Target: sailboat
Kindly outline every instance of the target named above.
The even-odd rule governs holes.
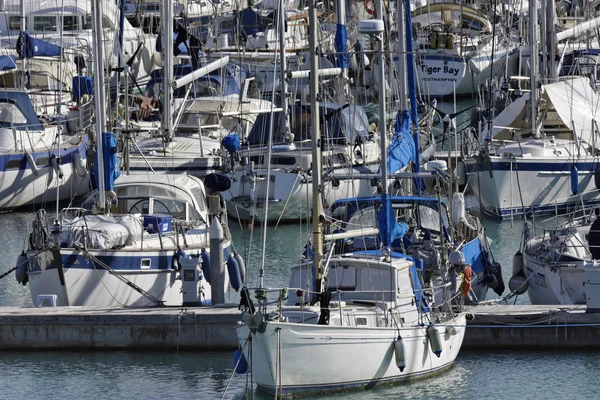
[[[242,322],[235,328],[239,345],[259,388],[277,396],[312,394],[325,391],[372,387],[376,385],[429,376],[449,368],[458,354],[464,337],[466,320],[464,313],[457,313],[446,305],[432,310],[424,300],[419,262],[403,254],[392,252],[389,246],[401,234],[394,222],[387,192],[387,167],[385,161],[382,165],[382,207],[378,229],[383,246],[374,251],[356,251],[335,255],[323,255],[323,229],[321,221],[320,177],[316,173],[313,182],[313,240],[310,259],[293,267],[289,289],[280,291],[278,304],[287,298],[287,305],[279,307],[273,315],[266,312],[266,289],[257,290],[260,307],[258,312],[247,302],[247,312],[242,313]],[[311,89],[313,110],[317,110],[317,63],[313,55],[311,68]],[[380,35],[384,30],[382,21],[368,20],[362,28],[371,34]],[[316,47],[316,17],[313,3],[310,3],[311,33],[311,49],[313,54]],[[316,134],[313,138],[313,160],[319,160],[319,148]],[[384,72],[383,45],[380,40],[379,48],[380,74]],[[318,126],[318,111],[311,114],[313,130]],[[380,93],[380,110],[385,109],[384,98]],[[384,134],[381,147],[387,145]],[[353,236],[348,231],[342,238]]]
[[[102,132],[97,139],[97,156],[94,167],[98,190],[91,195],[82,208],[66,208],[59,214],[49,217],[43,211],[38,213],[32,225],[27,252],[20,256],[22,269],[17,275],[25,284],[28,280],[34,304],[40,295],[54,295],[58,306],[100,306],[181,305],[183,301],[181,264],[184,258],[194,264],[196,277],[191,278],[203,280],[199,288],[203,302],[210,301],[209,252],[205,250],[209,243],[209,225],[222,233],[224,260],[229,262],[234,255],[222,201],[216,192],[208,193],[201,179],[185,175],[143,175],[119,177],[116,138],[110,133],[106,133],[104,118],[96,118],[96,132]],[[105,104],[102,68],[97,68],[95,83],[95,114],[103,117]],[[102,66],[102,46],[95,46],[95,66]],[[94,4],[94,24],[100,25],[100,0]],[[98,29],[95,44],[101,43],[102,31]],[[223,289],[228,285],[228,279],[222,279]]]

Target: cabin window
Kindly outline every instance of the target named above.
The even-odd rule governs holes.
[[[328,290],[331,291],[341,290],[346,291],[352,291],[356,290],[356,268],[349,266],[336,266],[329,269],[327,276],[328,286]]]
[[[27,123],[27,119],[23,114],[17,107],[15,104],[9,103],[0,103],[0,124],[23,124]]]
[[[357,317],[355,321],[356,322],[356,326],[366,326],[367,324],[367,319],[364,317]]]
[[[205,211],[206,209],[206,199],[205,192],[199,187],[193,187],[190,189],[192,194],[195,198],[198,204],[198,210],[201,211]]]
[[[440,226],[439,213],[435,210],[429,207],[424,206],[420,205],[419,208],[419,214],[422,228],[427,229],[438,232],[440,232]]]
[[[151,268],[151,259],[149,258],[144,258],[142,259],[141,260],[141,264],[140,266],[142,270],[147,270]]]
[[[15,30],[20,31],[21,29],[21,20],[20,16],[9,16],[9,30]]]
[[[63,19],[63,30],[66,31],[74,31],[79,30],[79,16],[64,16]]]
[[[367,268],[361,270],[361,277],[360,281],[361,283],[360,290],[365,291],[381,291],[379,290],[389,291],[393,287],[391,283],[389,270],[383,270],[375,268]]]
[[[57,27],[56,28],[57,20],[55,16],[33,16],[33,31],[44,32],[56,31]]]
[[[38,157],[35,161],[36,166],[41,166],[43,167],[48,165],[48,157],[46,156],[40,156],[42,157]]]
[[[6,165],[6,169],[19,169],[21,165],[22,160],[20,159],[11,159],[13,160],[9,160]]]
[[[165,199],[153,199],[153,213],[158,214],[162,214],[171,215],[176,218],[185,219],[186,213],[185,204],[187,203],[181,201],[177,201]]]

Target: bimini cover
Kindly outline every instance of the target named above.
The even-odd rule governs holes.
[[[555,83],[544,85],[544,96],[552,104],[563,123],[571,130],[575,127],[575,132],[579,140],[592,145],[593,123],[600,127],[600,99],[591,87],[589,79],[584,77],[577,77]],[[600,148],[600,141],[596,140],[596,148]]]
[[[121,216],[117,217],[104,215],[90,215],[76,218],[69,224],[65,224],[66,229],[60,234],[59,242],[62,247],[84,246],[89,249],[106,250],[129,246],[141,240],[143,232],[143,225],[134,217],[130,215]]]
[[[42,40],[33,38],[25,31],[22,36],[21,34],[17,40],[16,49],[20,58],[31,58],[37,56],[43,56],[52,57],[61,55],[61,48],[58,46]],[[24,45],[22,44],[24,39]]]

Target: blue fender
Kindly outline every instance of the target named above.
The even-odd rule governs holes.
[[[227,267],[232,288],[237,292],[242,287],[242,281],[240,276],[240,272],[238,263],[235,257],[230,253],[227,263]]]

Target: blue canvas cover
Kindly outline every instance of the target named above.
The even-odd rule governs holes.
[[[415,144],[411,136],[410,127],[410,117],[408,111],[405,110],[397,115],[394,137],[388,149],[388,158],[387,160],[389,173],[394,173],[405,167],[411,162],[416,163],[416,153]]]
[[[3,71],[7,70],[16,69],[16,59],[14,55],[2,55],[4,56],[0,56],[0,70]]]
[[[114,187],[114,181],[120,176],[120,172],[117,154],[118,149],[117,146],[117,140],[115,135],[109,132],[104,132],[102,135],[103,156],[104,168],[104,190],[112,190]],[[98,154],[96,154],[92,174],[92,179],[95,189],[98,188]]]
[[[85,76],[75,76],[72,80],[72,94],[75,99],[78,100],[84,95],[91,95],[93,92],[93,81],[91,77]]]
[[[0,113],[0,126],[9,127],[15,126],[14,127],[19,130],[42,130],[44,129],[36,113],[30,98],[27,93],[19,91],[4,90],[0,92],[0,103],[7,103],[15,105],[22,115],[19,115],[17,119],[13,112],[5,116]]]
[[[336,25],[336,34],[334,43],[336,52],[336,67],[341,68],[348,68],[349,64],[350,56],[348,52],[347,42],[346,25],[342,23]]]
[[[391,198],[386,194],[382,194],[382,205],[378,213],[377,219],[379,231],[379,238],[384,247],[389,247],[394,240],[403,238],[402,237],[407,233],[409,229],[407,224],[403,222],[397,222],[392,207]]]
[[[40,39],[33,38],[25,31],[22,36],[21,34],[17,41],[16,50],[20,58],[31,58],[37,56],[45,56],[52,57],[61,55],[61,48],[58,46]],[[24,41],[24,47],[23,44],[23,39]]]
[[[484,256],[484,252],[479,237],[463,246],[461,250],[465,258],[465,262],[471,266],[473,273],[477,274],[484,270],[486,266],[486,262]]]

